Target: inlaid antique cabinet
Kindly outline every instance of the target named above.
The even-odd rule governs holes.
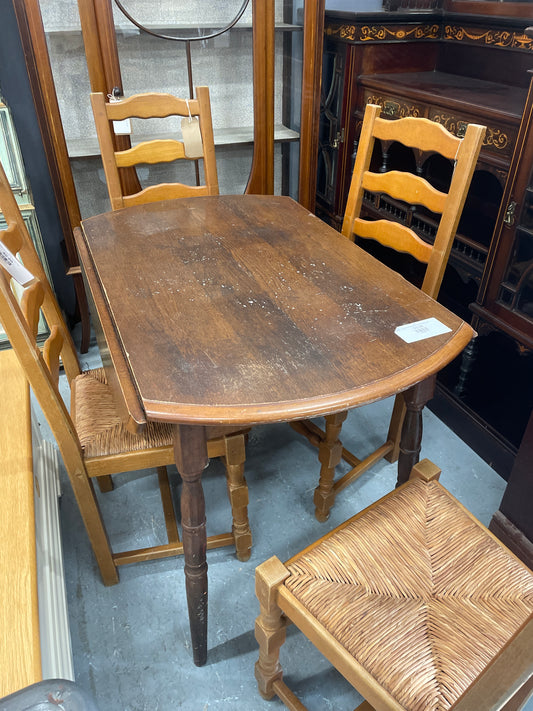
[[[493,333],[503,332],[515,345],[515,351],[524,365],[521,371],[520,383],[527,396],[516,399],[509,407],[524,408],[519,414],[521,420],[529,420],[510,474],[506,490],[498,511],[494,515],[489,528],[529,565],[533,567],[533,518],[531,514],[531,504],[533,493],[533,468],[531,464],[533,452],[533,413],[531,409],[531,400],[533,393],[533,379],[531,372],[533,345],[533,72],[532,81],[511,166],[510,177],[506,186],[484,277],[476,303],[472,305],[475,326],[482,338]],[[467,373],[471,364],[467,355],[466,367]]]
[[[511,202],[521,203],[515,191],[524,190],[531,179],[532,148],[526,148],[524,115],[533,60],[533,40],[525,29],[533,23],[533,3],[449,0],[443,5],[436,0],[385,0],[381,9],[364,9],[364,0],[359,0],[357,12],[326,10],[317,190],[317,214],[340,229],[365,105],[376,102],[390,120],[406,116],[423,116],[440,123],[460,137],[469,122],[484,124],[488,128],[438,300],[470,322],[475,305],[490,314],[490,327],[478,325],[480,334],[476,344],[440,374],[433,409],[506,478],[509,474],[533,405],[533,365],[529,324],[528,304],[531,275],[523,263],[531,259],[530,244],[524,235],[533,218],[531,203],[515,209],[513,237],[497,232]],[[423,175],[437,187],[446,186],[453,169],[452,163],[430,154],[417,153],[394,144],[385,150],[377,143],[374,158],[374,169],[401,167]],[[434,239],[435,224],[430,214],[420,209],[409,209],[384,196],[369,198],[363,204],[367,215],[385,216],[410,225],[429,243]],[[368,242],[366,248],[416,282],[421,271],[418,263],[391,253]],[[525,144],[519,161],[512,157],[519,140]],[[507,199],[511,182],[515,185],[513,196]],[[482,324],[478,313],[475,324]]]

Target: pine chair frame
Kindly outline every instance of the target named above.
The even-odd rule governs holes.
[[[209,91],[208,87],[199,85],[196,89],[196,98],[187,100],[163,93],[138,94],[118,101],[106,102],[103,93],[91,93],[91,100],[96,128],[112,210],[139,204],[194,195],[219,195]],[[188,185],[180,183],[164,183],[150,186],[132,195],[124,195],[120,177],[120,168],[134,167],[139,164],[166,163],[187,158],[184,142],[173,139],[158,139],[141,142],[127,150],[115,151],[115,135],[112,122],[135,118],[165,118],[171,116],[199,118],[202,143],[205,185]]]
[[[255,666],[258,689],[263,698],[270,699],[276,696],[292,711],[305,711],[306,708],[285,682],[279,660],[280,649],[285,641],[287,625],[293,623],[366,700],[355,711],[406,711],[407,707],[397,701],[306,608],[284,584],[291,574],[287,566],[318,546],[325,540],[366,515],[376,507],[397,494],[401,490],[397,489],[332,531],[283,564],[275,555],[256,568],[256,593],[260,606],[260,612],[255,625],[255,636],[259,646],[259,659]],[[450,711],[519,711],[532,692],[533,666],[533,612],[528,618],[478,676],[473,678],[469,687],[450,707]],[[442,471],[429,460],[423,460],[414,466],[409,481],[401,487],[407,491],[411,481],[419,479],[425,482],[437,481]],[[518,560],[510,551],[455,500],[457,507],[467,515],[476,527],[483,529],[511,559]],[[356,624],[353,628],[353,641],[359,640]],[[339,561],[331,560],[331,568],[335,568]],[[391,573],[384,568],[383,579]],[[456,536],[456,549],[462,545]],[[476,589],[476,581],[472,580],[472,589]],[[358,556],[354,548],[350,554]],[[328,575],[323,570],[318,576]],[[527,568],[519,561],[521,568]],[[379,656],[379,648],[374,653]]]
[[[118,582],[117,565],[182,554],[183,547],[178,534],[175,512],[171,498],[166,466],[175,464],[174,451],[172,442],[106,456],[86,456],[76,429],[76,395],[82,375],[74,345],[58,304],[15,200],[4,172],[0,165],[0,206],[8,227],[0,233],[0,239],[13,255],[18,254],[34,278],[26,287],[19,302],[12,289],[10,274],[0,266],[0,321],[16,354],[58,444],[104,583],[108,585]],[[157,468],[169,543],[158,546],[118,553],[112,551],[91,479],[98,478],[102,491],[113,489],[111,474]],[[212,548],[235,544],[239,559],[246,560],[250,557],[251,537],[247,515],[248,493],[244,473],[246,431],[234,429],[230,431],[213,428],[213,433],[208,440],[208,457],[222,457],[226,467],[227,486],[233,515],[233,532],[209,537],[207,547]],[[71,413],[59,393],[59,373],[63,365],[71,390]],[[41,310],[50,332],[41,350],[35,339]]]
[[[428,119],[410,117],[394,120],[380,118],[380,106],[370,104],[366,106],[341,233],[353,242],[359,237],[372,239],[399,252],[406,252],[427,266],[421,290],[433,298],[437,298],[485,133],[486,127],[473,124],[468,124],[464,138],[457,138],[441,125]],[[318,520],[326,521],[337,494],[382,458],[392,462],[398,459],[402,426],[405,415],[404,397],[400,394],[396,397],[386,441],[362,460],[341,446],[339,437],[347,412],[339,413],[325,417],[325,432],[309,420],[293,423],[293,428],[308,438],[311,443],[319,448],[319,459],[321,463],[320,481],[314,495],[315,513]],[[424,153],[433,152],[455,162],[452,179],[447,193],[438,190],[420,176],[394,170],[383,173],[374,173],[369,170],[376,138],[389,144],[396,141]],[[365,191],[385,193],[395,199],[412,204],[423,205],[433,212],[441,215],[434,243],[427,243],[407,226],[385,219],[367,220],[360,217]],[[353,468],[333,483],[334,471],[343,457]]]

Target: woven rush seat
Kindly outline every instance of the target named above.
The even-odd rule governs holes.
[[[102,457],[155,448],[168,448],[169,454],[168,464],[173,464],[173,443],[172,426],[168,424],[149,422],[140,434],[131,434],[124,425],[117,410],[112,391],[103,368],[97,368],[82,373],[74,379],[71,388],[71,409],[81,444],[86,457]],[[243,430],[243,428],[233,427],[215,426],[208,428],[208,436],[212,439],[223,437]]]
[[[123,424],[116,407],[111,388],[108,384],[104,368],[98,368],[93,370],[84,372],[74,379],[71,392],[71,409],[80,441],[86,457],[95,457],[114,455],[156,447],[172,447],[172,427],[163,423],[148,423],[143,432],[139,434],[131,434]]]
[[[270,639],[274,633],[276,608],[294,622],[364,696],[369,678],[373,687],[379,687],[382,705],[362,705],[363,709],[404,709],[408,711],[445,711],[455,708],[455,704],[533,615],[533,574],[455,500],[438,482],[414,478],[282,565],[275,557],[266,563],[265,578],[258,568],[258,596],[261,602],[266,598],[263,586],[267,580],[269,602],[258,619],[256,634],[262,650],[256,670],[260,691],[268,698],[276,692],[290,708],[303,708],[281,681],[281,671],[272,658],[272,640],[266,657],[265,628]],[[346,674],[346,657],[352,658],[356,672]],[[529,662],[533,667],[533,650],[529,649]],[[363,685],[357,684],[357,676],[363,676]],[[341,665],[335,663],[336,658],[345,658]],[[265,668],[271,676],[266,685]],[[276,603],[270,599],[275,588]]]

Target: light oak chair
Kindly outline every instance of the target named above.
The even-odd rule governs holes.
[[[410,117],[394,120],[380,119],[380,106],[367,105],[358,145],[354,169],[342,227],[342,234],[355,242],[359,237],[373,240],[398,252],[407,253],[427,266],[421,288],[424,293],[437,298],[472,177],[486,130],[484,126],[468,124],[464,138],[457,138],[441,125],[423,118]],[[345,449],[338,438],[347,412],[330,415],[325,418],[325,432],[309,420],[292,423],[293,428],[308,438],[310,442],[319,448],[320,482],[314,493],[315,513],[318,520],[326,521],[337,494],[382,458],[392,462],[398,460],[401,428],[406,410],[401,393],[396,398],[386,441],[374,451],[362,459]],[[423,178],[412,173],[393,170],[381,173],[371,172],[370,167],[376,138],[386,147],[396,142],[419,151],[423,155],[435,152],[455,163],[448,192],[439,191]],[[391,219],[363,219],[361,215],[364,194],[387,195],[404,205],[422,205],[433,213],[438,224],[434,241],[430,243],[417,235],[413,229]],[[335,467],[343,457],[352,466],[351,470],[334,482]]]
[[[209,93],[208,86],[196,87],[196,98],[187,100],[163,93],[150,93],[134,95],[128,98],[107,102],[102,93],[91,93],[91,101],[104,170],[112,209],[162,200],[198,195],[217,195],[219,191]],[[125,194],[121,177],[121,169],[131,168],[143,164],[169,163],[180,160],[196,161],[202,158],[204,177],[204,184],[164,183],[152,185],[132,194]],[[137,118],[144,119],[167,118],[171,116],[183,117],[185,125],[182,141],[168,138],[141,141],[132,147],[117,151],[117,136],[114,129],[114,122]]]
[[[166,468],[174,463],[172,430],[169,425],[149,424],[142,434],[134,435],[127,431],[118,414],[103,368],[81,372],[76,352],[68,329],[9,186],[5,173],[0,165],[0,206],[8,227],[0,233],[0,239],[11,254],[19,254],[32,279],[23,287],[18,285],[16,297],[10,276],[0,258],[0,321],[20,362],[57,442],[105,585],[118,583],[117,565],[183,554]],[[97,477],[104,491],[112,489],[112,474],[156,467],[160,486],[168,543],[138,550],[113,553],[93,486],[93,479]],[[233,516],[233,532],[208,538],[208,549],[235,543],[238,559],[245,560],[250,557],[251,537],[247,513],[248,491],[244,477],[245,431],[221,427],[209,429],[208,457],[221,457],[225,464],[228,490]],[[70,414],[58,389],[60,366],[63,366],[71,391]],[[44,316],[50,333],[41,350],[36,340],[40,310]]]
[[[255,672],[261,696],[268,699],[276,695],[293,711],[306,709],[284,682],[278,656],[288,623],[294,624],[366,700],[357,711],[514,711],[522,707],[533,688],[533,573],[467,511],[437,480],[440,470],[426,459],[414,466],[410,480],[283,564],[274,556],[256,569],[256,593],[261,607],[255,630],[260,652]]]

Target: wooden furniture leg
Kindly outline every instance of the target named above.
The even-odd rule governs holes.
[[[228,436],[224,438],[225,453],[224,460],[226,471],[228,494],[231,506],[233,522],[232,527],[235,543],[237,558],[241,561],[247,561],[251,556],[252,536],[248,516],[248,490],[244,476],[245,450],[245,437],[242,433],[232,436]]]
[[[279,661],[279,650],[285,641],[286,633],[286,619],[276,602],[277,589],[290,574],[287,569],[277,558],[273,557],[259,566],[256,570],[256,582],[255,587],[260,606],[260,613],[255,622],[255,636],[259,646],[259,658],[255,666],[255,676],[257,680],[259,692],[263,698],[270,700],[277,692],[274,687],[278,683],[282,683],[282,671]]]
[[[99,486],[99,488],[102,493],[106,493],[110,492],[114,490],[114,483],[111,475],[106,475],[97,478],[97,482]]]
[[[533,675],[511,698],[502,708],[501,711],[520,711],[533,692]]]
[[[333,487],[335,468],[340,462],[342,457],[342,444],[338,438],[343,424],[347,416],[347,411],[325,416],[325,437],[320,441],[318,458],[321,464],[319,483],[314,493],[315,513],[317,520],[323,522],[328,519],[335,497]]]
[[[172,545],[178,545],[180,541],[173,504],[170,483],[166,466],[159,466],[157,470],[160,493],[165,522],[168,543]]]
[[[398,462],[398,473],[397,486],[406,482],[409,478],[412,468],[419,460],[421,445],[423,425],[422,420],[422,412],[425,405],[432,398],[435,388],[436,374],[421,382],[404,392],[404,399],[406,411],[402,429]]]
[[[175,425],[174,430],[174,449],[177,468],[183,480],[181,499],[181,513],[185,564],[184,569],[193,655],[193,660],[196,666],[203,666],[207,658],[207,604],[208,598],[207,577],[205,502],[201,479],[202,472],[208,463],[205,427],[200,426],[184,425]]]
[[[402,432],[406,409],[403,392],[395,396],[394,404],[387,437],[387,442],[392,444],[392,449],[384,458],[390,463],[394,463],[399,459],[401,435]]]
[[[463,352],[461,359],[461,363],[458,380],[454,388],[454,394],[459,398],[464,397],[468,380],[477,356],[478,344],[478,338],[472,339]]]
[[[84,354],[88,352],[90,343],[90,338],[91,326],[88,302],[81,272],[72,272],[74,286],[81,323],[81,331],[80,353]]]

